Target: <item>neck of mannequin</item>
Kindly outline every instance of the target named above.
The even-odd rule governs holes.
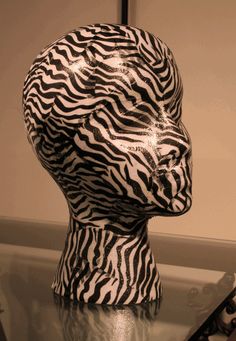
[[[66,296],[71,299],[83,302],[88,302],[100,304],[137,304],[151,301],[160,297],[161,291],[159,276],[156,265],[149,243],[147,233],[147,219],[136,221],[133,229],[127,231],[127,226],[122,228],[112,220],[107,219],[94,223],[84,225],[73,217],[71,217],[65,247],[58,268],[53,285],[54,291],[62,296]]]
[[[109,231],[113,233],[118,236],[134,236],[146,232],[147,230],[148,219],[145,217],[125,217],[119,215],[115,216],[107,217],[103,217],[96,216],[98,217],[92,219],[90,218],[85,218],[81,219],[78,217],[70,216],[69,228],[69,232],[77,231],[81,229],[93,229],[100,230]]]

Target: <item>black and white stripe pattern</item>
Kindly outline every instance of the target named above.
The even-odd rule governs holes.
[[[38,158],[60,187],[67,200],[71,217],[65,248],[52,286],[56,293],[79,301],[112,304],[125,304],[146,302],[159,298],[161,293],[159,276],[147,238],[147,223],[149,218],[158,215],[174,216],[185,213],[191,207],[191,145],[189,136],[181,120],[182,83],[172,53],[163,42],[149,33],[129,26],[105,24],[96,24],[77,29],[67,34],[43,50],[34,62],[25,80],[23,97],[24,117],[29,139]]]

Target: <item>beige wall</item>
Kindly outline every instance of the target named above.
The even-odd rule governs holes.
[[[149,228],[153,231],[236,240],[235,216],[236,204],[236,154],[235,132],[236,126],[236,65],[236,27],[235,23],[236,1],[232,0],[171,0],[167,1],[153,0],[130,0],[132,11],[130,15],[130,24],[148,30],[163,39],[171,48],[174,53],[182,75],[185,90],[183,119],[192,137],[194,158],[194,200],[192,210],[184,216],[175,218],[155,218],[151,220]],[[68,218],[67,208],[64,198],[48,175],[40,166],[27,142],[23,124],[21,109],[21,94],[23,80],[32,61],[40,49],[68,30],[85,24],[99,22],[118,22],[118,1],[90,0],[85,1],[77,0],[45,0],[39,1],[19,0],[1,2],[0,14],[1,36],[1,95],[0,136],[1,170],[0,183],[1,194],[0,203],[0,215],[28,219],[66,222]]]

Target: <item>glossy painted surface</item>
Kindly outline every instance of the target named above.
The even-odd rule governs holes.
[[[148,241],[147,224],[150,218],[157,215],[172,216],[180,215],[188,211],[191,206],[192,198],[191,190],[192,178],[191,143],[190,138],[181,120],[182,112],[182,82],[172,53],[165,43],[148,32],[131,26],[107,24],[92,24],[71,31],[48,46],[37,56],[30,69],[24,83],[23,96],[24,117],[28,138],[39,160],[60,187],[67,201],[70,214],[70,222],[63,253],[58,266],[52,286],[56,294],[78,301],[102,304],[138,304],[160,299],[162,292],[158,270]]]
[[[41,163],[53,177],[65,194],[72,217],[85,226],[94,226],[99,228],[129,233],[137,219],[147,219],[156,215],[177,215],[185,213],[191,207],[191,143],[189,135],[182,122],[182,107],[183,85],[173,54],[164,42],[150,33],[130,26],[103,24],[96,24],[79,28],[66,34],[44,49],[37,57],[30,69],[25,81],[23,93],[24,118],[29,140]]]
[[[160,264],[159,267],[164,288],[164,295],[160,306],[151,304],[143,305],[134,305],[129,307],[107,306],[81,304],[77,305],[68,305],[57,296],[54,296],[48,288],[52,278],[55,266],[59,258],[59,252],[25,247],[19,247],[1,244],[0,259],[1,268],[0,279],[0,287],[1,321],[3,329],[8,341],[16,340],[21,341],[55,341],[70,341],[74,340],[83,341],[95,340],[108,341],[154,341],[158,340],[167,341],[171,340],[180,341],[187,340],[221,301],[232,289],[235,284],[235,275],[228,273]]]

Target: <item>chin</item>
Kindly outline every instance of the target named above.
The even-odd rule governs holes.
[[[168,207],[165,214],[163,215],[170,216],[179,216],[184,214],[187,213],[190,209],[192,205],[192,200],[189,196],[184,202],[174,198],[175,199],[172,199],[171,203]]]
[[[161,216],[171,217],[183,215],[189,211],[192,205],[192,200],[189,196],[183,203],[183,199],[180,205],[180,201],[176,199],[172,199],[171,204],[164,208],[155,206],[152,204],[147,206],[143,209],[145,213],[146,216],[150,218],[150,217]]]

